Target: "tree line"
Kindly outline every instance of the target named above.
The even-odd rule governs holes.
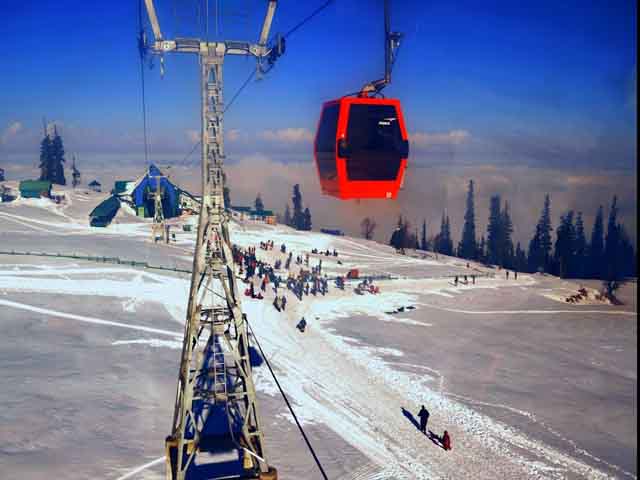
[[[555,240],[551,216],[551,197],[545,194],[542,210],[533,235],[526,249],[518,242],[514,243],[512,236],[514,229],[508,202],[503,200],[499,194],[490,197],[487,232],[478,239],[476,228],[474,181],[470,180],[468,187],[463,227],[461,238],[456,247],[452,239],[450,218],[446,212],[442,215],[439,232],[427,238],[427,223],[423,220],[421,236],[412,227],[408,220],[400,215],[388,244],[399,250],[410,248],[428,250],[523,272],[545,272],[565,278],[584,278],[601,279],[611,283],[637,274],[637,253],[624,226],[618,219],[619,208],[617,196],[613,197],[609,210],[606,231],[604,224],[604,208],[600,205],[588,240],[582,212],[568,211],[561,215],[559,224],[555,230]],[[365,227],[376,223],[372,218],[366,218],[361,225],[364,238],[372,238],[372,230],[365,231]]]

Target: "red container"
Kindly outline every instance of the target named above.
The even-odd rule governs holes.
[[[323,104],[314,144],[314,156],[321,187],[324,194],[343,199],[395,199],[403,181],[409,152],[408,137],[399,100],[362,97],[343,97]]]

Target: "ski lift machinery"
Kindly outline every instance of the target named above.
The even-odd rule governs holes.
[[[403,183],[409,152],[408,136],[399,99],[385,99],[381,92],[391,81],[391,73],[402,34],[390,31],[389,0],[384,0],[385,53],[385,72],[383,78],[366,84],[357,94],[343,97],[323,103],[314,143],[314,156],[322,193],[342,199],[374,199],[378,198],[395,199]]]

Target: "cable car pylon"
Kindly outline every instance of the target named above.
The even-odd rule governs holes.
[[[265,480],[277,480],[277,471],[267,463],[263,433],[260,424],[250,361],[247,320],[243,313],[238,293],[223,192],[224,182],[223,105],[223,66],[226,55],[242,55],[256,57],[258,70],[263,72],[263,60],[270,67],[283,50],[279,42],[272,48],[266,45],[276,7],[276,0],[269,0],[267,10],[258,42],[214,41],[189,38],[163,39],[153,1],[144,0],[155,41],[146,47],[152,54],[185,53],[197,55],[200,63],[202,175],[202,197],[181,358],[171,434],[167,437],[165,445],[168,480],[182,480],[190,478],[251,478]],[[213,469],[202,463],[209,453],[229,452],[230,448],[238,452],[237,460],[222,463],[214,459]]]

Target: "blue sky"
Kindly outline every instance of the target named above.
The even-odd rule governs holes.
[[[603,2],[396,1],[392,1],[393,28],[406,33],[390,87],[384,93],[401,98],[418,164],[428,164],[428,158],[446,159],[454,149],[461,162],[504,162],[565,167],[636,169],[636,45],[637,39],[636,2],[626,0]],[[0,80],[0,154],[37,152],[37,134],[44,116],[61,124],[68,150],[91,153],[111,152],[140,153],[142,128],[138,55],[136,47],[138,1],[93,2],[65,0],[55,2],[11,0],[0,3],[0,36],[4,46]],[[382,74],[382,0],[338,0],[289,39],[286,53],[265,79],[248,87],[226,116],[228,153],[269,152],[310,160],[310,141],[322,101],[351,92]],[[186,155],[198,126],[198,68],[195,56],[167,56],[165,79],[159,79],[159,69],[147,70],[149,129],[154,154]],[[267,1],[249,0],[222,0],[221,36],[239,39],[256,39]],[[203,1],[156,1],[164,36],[197,34],[197,5]],[[318,1],[292,2],[281,0],[272,31],[285,32],[322,2]],[[225,74],[226,96],[228,100],[255,65],[247,58],[229,58]],[[215,38],[214,15],[210,15],[210,37]]]

